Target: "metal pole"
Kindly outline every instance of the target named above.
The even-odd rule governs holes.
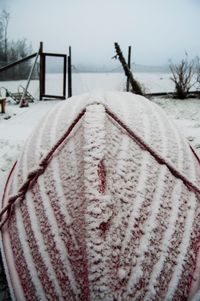
[[[38,59],[40,52],[40,48],[37,54],[33,65],[32,66],[31,71],[30,71],[26,86],[23,92],[22,96],[20,100],[19,107],[21,107],[28,106],[28,102],[26,103],[25,104],[25,100],[24,98],[28,89],[30,82],[32,74],[36,65],[36,63]]]

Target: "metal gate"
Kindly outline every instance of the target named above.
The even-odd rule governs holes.
[[[45,53],[41,51],[40,54],[40,100],[42,100],[44,98],[64,99],[66,99],[66,80],[67,62],[67,55],[65,54],[47,53]],[[48,57],[52,57],[63,58],[62,71],[63,78],[61,95],[51,94],[46,93],[46,73],[47,75],[46,68],[46,62]]]

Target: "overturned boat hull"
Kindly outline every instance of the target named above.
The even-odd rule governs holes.
[[[188,144],[161,109],[144,98],[128,93],[107,93],[103,96],[81,95],[59,105],[49,113],[27,141],[24,151],[10,175],[6,188],[2,206],[6,206],[13,196],[17,196],[12,205],[8,219],[2,229],[2,248],[5,265],[13,300],[111,300],[182,300],[197,298],[199,286],[199,263],[200,213],[199,198],[200,169],[198,160]]]

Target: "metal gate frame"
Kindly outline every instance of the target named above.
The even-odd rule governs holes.
[[[66,99],[66,80],[67,62],[67,55],[65,54],[50,53],[46,53],[41,51],[40,54],[40,99],[41,101],[44,97],[47,98],[62,99]],[[46,71],[46,57],[49,57],[47,56],[54,57],[61,57],[64,59],[63,64],[63,94],[62,96],[54,95],[50,95],[45,93],[45,89]]]

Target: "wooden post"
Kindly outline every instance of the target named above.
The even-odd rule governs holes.
[[[125,75],[129,78],[129,81],[132,88],[132,92],[141,95],[143,95],[143,92],[141,87],[139,83],[134,79],[133,75],[128,66],[125,59],[124,58],[123,54],[118,43],[114,43],[116,52],[118,54],[116,55],[119,59],[119,60],[121,63],[124,70]]]
[[[5,111],[6,99],[7,98],[0,98],[0,105],[1,109],[0,113],[3,113],[4,115]]]
[[[65,55],[63,65],[63,96],[65,100],[66,98],[66,73],[67,69],[66,71],[67,60],[66,62],[67,59]]]
[[[131,71],[131,46],[129,46],[128,49],[128,66]],[[129,91],[129,77],[127,77],[127,83],[126,90]]]
[[[43,42],[40,42],[40,48],[39,52],[40,56],[40,81],[39,79],[40,85],[39,83],[40,88],[40,92],[39,99],[42,100],[42,98],[45,92],[45,62],[43,54]]]
[[[68,98],[72,96],[72,75],[71,60],[71,46],[69,46],[69,50],[68,61]]]

